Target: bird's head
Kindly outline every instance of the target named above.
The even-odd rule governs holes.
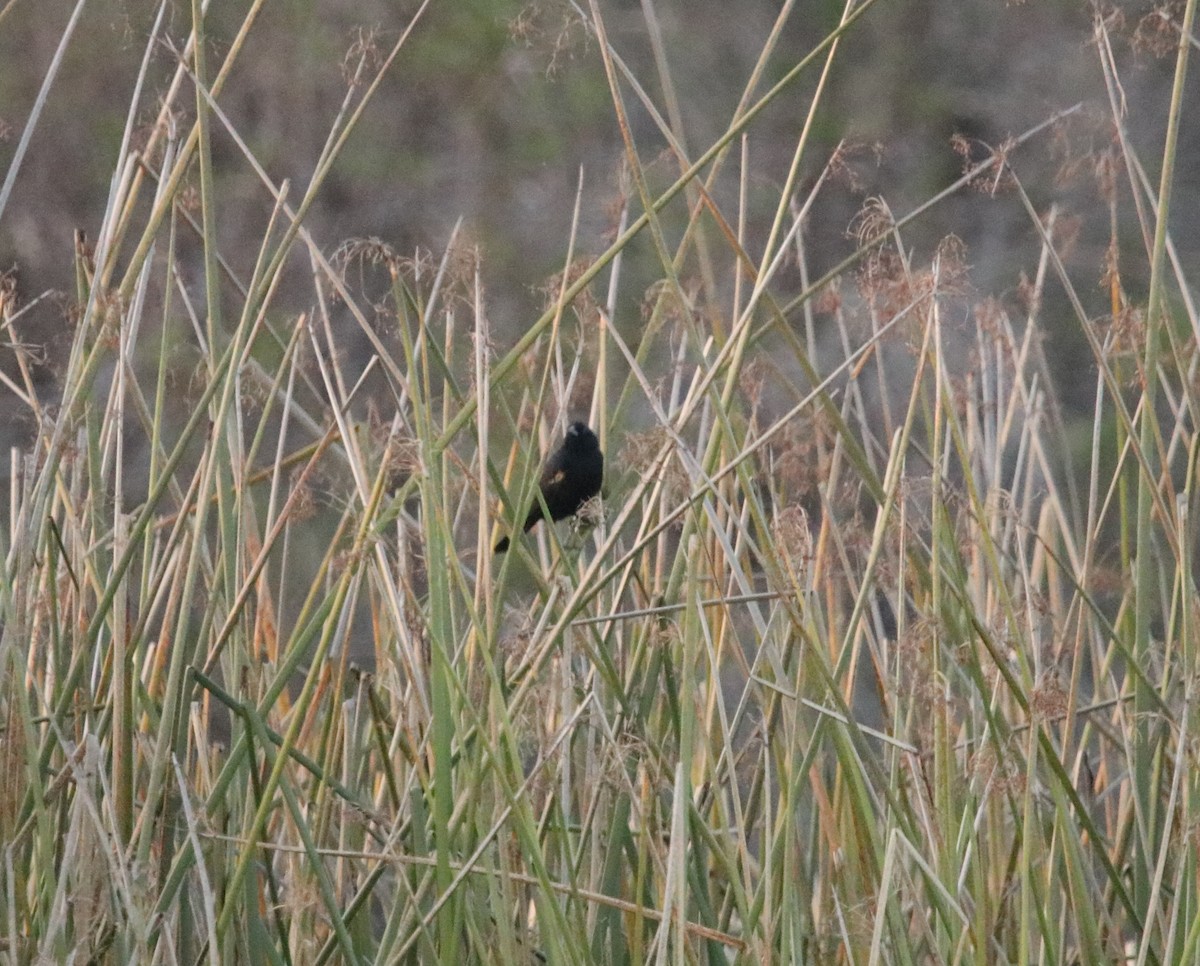
[[[567,447],[573,450],[588,450],[598,447],[599,443],[593,431],[584,423],[580,421],[574,421],[568,427],[565,440]]]

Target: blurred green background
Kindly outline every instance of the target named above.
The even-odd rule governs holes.
[[[540,288],[565,262],[577,185],[583,180],[578,254],[600,252],[611,237],[621,196],[622,147],[596,45],[576,10],[562,0],[433,0],[327,182],[306,224],[329,254],[351,238],[376,237],[403,253],[422,248],[440,252],[458,220],[480,251],[493,339],[510,345],[544,300]],[[843,176],[824,186],[810,214],[805,245],[814,270],[828,268],[854,247],[846,232],[866,198],[879,195],[900,216],[956,180],[964,163],[950,141],[964,134],[975,158],[1077,101],[1086,105],[1063,136],[1048,133],[1012,156],[1038,207],[1055,202],[1077,240],[1070,252],[1098,317],[1110,310],[1102,276],[1111,222],[1094,167],[1111,140],[1105,89],[1092,42],[1093,5],[1077,0],[882,0],[856,25],[840,51],[802,172],[809,185],[843,138],[859,146]],[[73,233],[99,224],[154,4],[94,0],[86,5],[0,222],[0,271],[16,271],[21,300],[73,289]],[[364,42],[384,54],[417,11],[417,3],[270,0],[219,102],[273,178],[290,179],[299,198],[348,87],[347,76]],[[695,157],[723,132],[781,5],[750,0],[608,0],[601,4],[613,44],[664,114],[675,100],[688,150]],[[919,263],[951,232],[964,241],[978,290],[1012,299],[1021,275],[1035,270],[1039,243],[1017,198],[967,188],[935,207],[907,234]],[[8,165],[74,4],[10,0],[0,14],[0,166]],[[1170,29],[1149,3],[1110,6],[1133,147],[1152,160],[1159,156],[1174,58],[1154,49]],[[818,74],[815,67],[754,123],[749,132],[751,252],[788,169]],[[221,251],[231,265],[249,274],[270,209],[269,199],[229,138],[214,125]],[[1186,267],[1196,262],[1200,137],[1193,118],[1185,115],[1172,231]],[[803,0],[786,21],[783,43],[764,74],[768,86],[836,24],[843,6],[831,0]],[[1056,331],[1051,303],[1043,324],[1051,333],[1048,349],[1065,401],[1085,405],[1094,383],[1078,363],[1085,344],[1068,326]],[[42,385],[52,392],[55,349],[66,344],[70,296],[38,304],[22,321],[22,337],[48,349]],[[190,5],[174,0],[143,103],[168,82],[190,25]],[[213,69],[249,4],[214,0],[209,15]],[[645,162],[666,144],[627,89],[634,135]],[[1143,246],[1125,189],[1118,204],[1123,245]],[[655,63],[651,29],[658,29],[672,84],[666,92]],[[1132,269],[1122,279],[1134,301],[1145,281]],[[666,186],[678,171],[666,155],[657,165]],[[730,166],[721,189],[734,199],[736,172]],[[298,311],[283,292],[276,308]],[[646,264],[646,285],[658,278],[653,264]]]

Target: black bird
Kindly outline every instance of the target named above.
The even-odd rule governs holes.
[[[544,518],[543,501],[552,521],[558,521],[574,514],[590,499],[600,492],[603,479],[603,457],[597,437],[587,425],[581,422],[574,422],[569,425],[563,444],[545,461],[539,483],[542,500],[535,500],[527,515],[523,529],[527,532],[539,521]],[[511,542],[506,536],[495,547],[495,553],[505,553]]]

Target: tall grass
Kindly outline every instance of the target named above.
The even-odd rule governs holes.
[[[809,134],[843,35],[874,3],[848,6],[842,26],[762,94],[792,4],[785,7],[725,134],[698,155],[687,151],[665,56],[653,84],[633,76],[608,42],[598,5],[580,11],[596,37],[626,149],[629,191],[612,246],[588,260],[573,232],[544,313],[509,350],[494,347],[480,274],[487,257],[456,233],[443,255],[410,257],[374,240],[337,246],[309,235],[303,220],[386,70],[401,70],[425,9],[377,67],[365,56],[306,188],[274,183],[219,104],[261,5],[218,61],[207,59],[202,9],[192,0],[193,29],[147,145],[126,135],[99,237],[76,250],[77,327],[53,406],[40,397],[11,289],[1,305],[13,364],[4,389],[37,430],[11,463],[1,602],[0,950],[9,962],[782,962],[1175,963],[1198,959],[1196,719],[1197,314],[1166,226],[1188,45],[1180,43],[1175,102],[1156,189],[1126,135],[1107,24],[1095,24],[1117,145],[1108,201],[1136,200],[1151,285],[1145,311],[1123,292],[1130,250],[1107,266],[1112,318],[1089,318],[1063,257],[1057,210],[1036,208],[1019,173],[1023,145],[1047,137],[1055,117],[974,165],[952,189],[902,218],[875,201],[857,222],[859,249],[834,271],[812,280],[801,224],[843,155],[802,195],[798,173],[815,165]],[[1040,239],[1018,304],[979,297],[955,238],[924,258],[909,249],[907,227],[949,193],[981,186],[1020,198]],[[556,445],[568,415],[591,421],[609,458],[603,509],[577,524],[538,528],[498,558],[489,549],[531,500],[540,453]],[[751,231],[754,118],[802,76],[815,94],[764,231]],[[256,264],[229,264],[217,239],[223,199],[212,161],[213,131],[235,142],[271,207]],[[1095,382],[1091,425],[1063,416],[1040,345],[1050,325],[1079,327]],[[626,121],[631,98],[657,122],[678,174],[663,190]],[[301,276],[311,309],[297,316],[276,306]],[[1048,290],[1066,293],[1075,317],[1044,318]],[[204,287],[184,285],[183,249],[198,250]],[[351,330],[371,345],[366,360],[341,351]],[[634,266],[631,240],[647,235],[651,253]],[[647,272],[661,280],[643,294],[628,279]],[[149,95],[138,84],[128,131]],[[645,90],[667,91],[665,117]]]

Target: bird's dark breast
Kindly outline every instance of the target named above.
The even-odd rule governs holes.
[[[582,505],[598,493],[601,487],[603,460],[598,448],[584,454],[570,453],[560,466],[550,467],[541,484],[542,493],[552,521],[558,521],[577,512]],[[532,522],[527,520],[526,530],[541,517],[540,506],[535,506],[531,511]]]

